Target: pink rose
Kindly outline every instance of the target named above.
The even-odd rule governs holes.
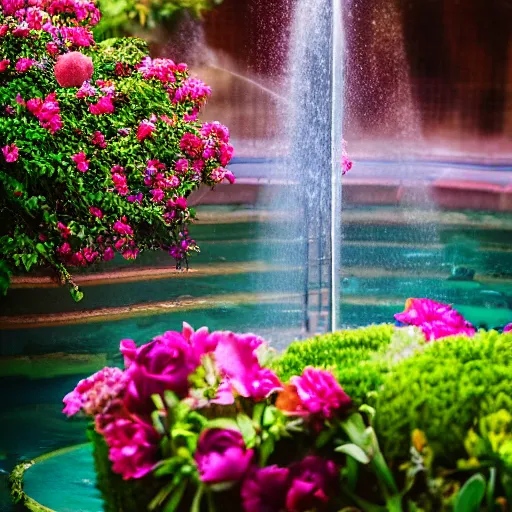
[[[57,81],[61,87],[81,87],[85,81],[90,80],[93,74],[94,70],[92,59],[84,55],[81,52],[76,51],[67,53],[58,57],[56,64],[54,68],[54,73]]]
[[[331,461],[314,456],[308,456],[300,462],[293,465],[290,469],[291,484],[286,497],[286,510],[292,512],[304,512],[312,510],[318,511],[325,510],[331,498],[336,492],[336,485],[339,477],[337,466]]]
[[[310,367],[306,367],[300,377],[296,376],[290,379],[291,385],[295,386],[298,395],[305,409],[311,414],[318,415],[326,419],[332,419],[336,414],[346,412],[351,406],[352,402],[350,398],[343,390],[334,377],[330,372]]]
[[[242,435],[238,431],[226,429],[210,429],[203,431],[199,439],[195,457],[201,481],[208,484],[213,484],[235,482],[241,480],[247,471],[250,465],[254,454],[253,450],[247,450]]]
[[[285,510],[285,501],[289,486],[289,469],[273,465],[262,468],[253,468],[244,480],[241,491],[241,495],[244,512],[280,512]]]
[[[133,354],[133,345],[127,345],[125,341],[121,347],[122,352],[128,360],[129,364],[127,370],[130,380],[125,400],[129,411],[148,414],[153,410],[152,395],[161,394],[167,390],[171,391],[182,397],[187,395],[189,387],[188,378],[197,367],[199,363],[190,345],[183,337],[181,333],[169,331],[157,337],[151,342],[140,347]]]

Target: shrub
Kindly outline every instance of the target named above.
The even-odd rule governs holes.
[[[378,396],[376,426],[384,452],[391,459],[407,457],[410,432],[416,428],[425,432],[436,455],[453,461],[464,455],[464,440],[468,431],[479,419],[503,409],[512,410],[512,335],[481,331],[470,339],[464,336],[449,338],[428,345],[424,351],[397,364],[385,379]]]
[[[16,12],[16,1],[1,0],[0,31],[3,35],[0,53],[0,145],[2,149],[0,175],[0,210],[2,214],[0,283],[7,283],[5,276],[17,268],[28,271],[37,267],[51,267],[57,270],[62,281],[70,283],[75,299],[82,298],[69,273],[70,267],[81,267],[112,259],[117,252],[129,261],[145,250],[166,250],[175,258],[179,268],[198,247],[188,234],[188,224],[195,216],[194,210],[188,207],[186,197],[202,183],[212,187],[224,179],[235,180],[225,168],[232,155],[228,130],[218,123],[201,123],[197,121],[198,112],[210,96],[210,89],[200,81],[189,77],[187,66],[165,59],[150,60],[145,42],[135,39],[109,41],[96,46],[90,31],[100,16],[93,3],[51,0],[41,1],[41,6]],[[90,75],[90,57],[94,67],[94,75],[80,87],[60,87],[59,83],[74,84],[77,74]],[[65,55],[54,72],[59,55]]]
[[[286,382],[292,375],[299,374],[307,365],[331,370],[346,392],[358,403],[368,402],[368,393],[377,390],[383,381],[383,375],[388,369],[388,363],[378,360],[376,356],[379,352],[388,348],[394,331],[394,326],[385,324],[353,330],[342,331],[320,336],[301,342],[296,342],[289,346],[285,353],[274,362],[274,368],[282,380]]]

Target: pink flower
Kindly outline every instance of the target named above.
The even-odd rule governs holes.
[[[50,42],[46,44],[46,48],[47,52],[51,55],[55,55],[59,53],[59,49],[56,43],[54,42]]]
[[[113,183],[118,193],[123,196],[127,195],[129,191],[127,184],[127,179],[124,173],[124,168],[116,164],[111,170]]]
[[[23,20],[12,32],[13,36],[18,37],[24,38],[28,36],[30,33],[30,28],[27,22]]]
[[[503,330],[504,333],[512,332],[512,323],[511,323],[507,325],[506,325]]]
[[[25,72],[32,67],[35,63],[35,61],[31,59],[25,58],[19,58],[17,62],[15,68],[17,72],[23,73]]]
[[[89,109],[92,115],[97,115],[110,114],[114,112],[114,106],[112,102],[112,98],[109,96],[102,96],[96,104],[89,105]]]
[[[10,64],[10,60],[8,59],[2,59],[4,60],[0,60],[0,72],[5,72],[8,68]]]
[[[135,260],[137,257],[139,253],[139,249],[131,247],[126,249],[121,253],[121,254],[124,259],[129,260]]]
[[[92,141],[93,144],[101,148],[101,149],[105,149],[106,147],[105,137],[100,131],[96,131],[93,136]]]
[[[89,83],[91,82],[85,81],[77,92],[76,97],[80,99],[82,98],[95,96],[98,90]]]
[[[271,370],[261,367],[255,351],[265,342],[260,338],[251,334],[236,334],[228,332],[213,333],[219,339],[214,353],[217,364],[228,386],[232,392],[244,397],[250,397],[257,401],[263,400],[272,394],[282,389],[282,385],[278,378]],[[228,395],[224,395],[223,403],[232,403],[233,399]]]
[[[133,230],[130,225],[120,221],[116,221],[113,226],[114,231],[115,231],[121,235],[126,235],[130,236],[134,234]]]
[[[10,145],[7,145],[2,148],[2,152],[7,163],[12,163],[17,161],[19,157],[19,152],[18,148],[15,143]]]
[[[100,219],[103,218],[103,214],[101,210],[99,208],[92,206],[89,209],[90,213],[95,217]]]
[[[64,397],[63,401],[65,405],[63,412],[68,416],[73,416],[82,410],[87,415],[92,416],[103,412],[109,404],[123,393],[126,385],[126,377],[123,371],[117,368],[111,368],[107,367],[79,382],[73,391],[69,393]]]
[[[153,427],[135,418],[131,420],[123,418],[119,418],[107,424],[102,433],[109,448],[109,458],[113,463],[112,470],[122,476],[124,480],[135,479],[141,478],[151,472],[153,468],[158,460],[159,444],[159,438],[157,433]]]
[[[87,247],[83,249],[83,255],[85,259],[88,263],[92,263],[99,257],[99,253],[91,248]]]
[[[173,120],[166,115],[161,115],[160,118],[165,124],[172,126],[175,124]]]
[[[203,137],[208,138],[214,137],[218,139],[219,141],[227,143],[229,140],[229,131],[227,127],[218,122],[211,123],[205,123],[201,129],[200,132]]]
[[[211,171],[211,178],[214,182],[219,183],[223,181],[225,179],[229,181],[229,183],[234,184],[236,180],[235,176],[233,175],[231,171],[228,170],[221,167],[219,167]]]
[[[149,57],[145,57],[141,62],[137,68],[146,80],[147,79],[155,78],[163,83],[174,83],[176,80],[176,74],[177,68],[174,62],[169,59],[155,59],[153,60]]]
[[[231,160],[233,156],[234,152],[234,148],[230,145],[225,143],[221,143],[219,150],[219,160],[222,166],[226,167]]]
[[[39,98],[30,99],[26,104],[27,108],[39,121],[41,126],[49,130],[53,134],[62,128],[62,121],[60,115],[60,108],[56,98],[56,92],[50,94],[43,100]]]
[[[154,190],[150,190],[150,194],[152,195],[152,201],[156,203],[158,203],[162,201],[164,199],[165,195],[162,189],[154,189]]]
[[[395,314],[395,319],[401,323],[407,325],[411,325],[420,327],[428,341],[434,340],[448,336],[457,335],[466,335],[472,337],[475,333],[475,329],[464,317],[450,306],[428,299],[407,299],[404,313]]]
[[[202,482],[209,484],[236,482],[242,479],[250,466],[254,454],[253,450],[247,450],[242,435],[238,431],[226,429],[209,429],[202,432],[199,439],[195,456],[195,460],[198,468],[199,476]]]
[[[86,172],[89,168],[89,163],[90,163],[86,158],[86,156],[84,152],[79,152],[81,153],[76,154],[71,157],[74,162],[76,163],[77,169],[78,171],[82,172]]]
[[[145,120],[140,123],[140,124],[137,131],[137,139],[141,142],[151,135],[155,131],[156,127],[154,123],[150,121],[146,120]]]
[[[189,388],[188,377],[197,367],[199,363],[190,345],[179,332],[169,332],[155,338],[149,343],[142,346],[134,352],[133,345],[126,344],[126,339],[121,346],[121,351],[129,363],[127,370],[130,380],[126,395],[125,402],[129,411],[144,414],[149,414],[153,408],[151,396],[155,394],[162,394],[167,390],[171,391],[182,397],[186,396]]]
[[[59,221],[57,225],[58,230],[59,230],[62,237],[62,238],[66,239],[71,235],[71,231],[66,225]]]
[[[70,255],[71,253],[71,247],[69,243],[68,242],[64,242],[57,250],[57,251],[61,256],[65,257]],[[63,237],[66,238],[68,237]]]
[[[244,480],[241,491],[241,495],[244,512],[280,512],[285,510],[285,504],[286,496],[290,484],[289,479],[289,469],[273,465],[262,468],[253,468]]]
[[[296,389],[299,397],[303,405],[310,414],[317,415],[326,419],[331,419],[337,414],[346,412],[351,406],[352,402],[350,398],[343,390],[334,377],[330,372],[310,367],[306,367],[300,377],[296,376],[291,378],[290,382]]]
[[[353,165],[352,161],[349,159],[346,147],[347,147],[347,143],[344,139],[342,142],[342,163],[341,161],[342,169],[342,175],[344,175],[350,171]]]
[[[182,159],[178,159],[175,164],[175,168],[176,172],[181,173],[183,173],[187,171],[188,169],[188,160],[186,159],[180,158]]]
[[[16,97],[16,103],[22,106],[26,106],[26,102],[23,100],[22,96],[18,93]]]
[[[286,497],[286,510],[294,512],[304,512],[312,510],[319,511],[324,510],[329,503],[331,497],[336,494],[336,485],[338,481],[338,469],[334,462],[315,456],[308,456],[300,462],[291,466],[290,470],[291,484]]]
[[[94,69],[92,59],[84,55],[80,52],[75,51],[59,56],[59,57],[54,68],[54,73],[57,81],[61,87],[81,87],[85,81],[90,80],[93,74]]]
[[[193,78],[186,78],[177,89],[168,91],[173,103],[181,103],[190,102],[195,106],[199,107],[205,104],[211,94],[211,88],[207,86],[200,80]]]
[[[200,157],[202,152],[203,146],[203,142],[197,135],[186,132],[182,137],[180,143],[180,149],[184,152],[189,156],[193,158]]]
[[[113,259],[115,257],[115,253],[113,249],[111,247],[107,247],[104,252],[103,256],[103,260],[105,261],[109,261]]]
[[[0,25],[0,38],[3,37],[7,34],[9,27],[6,25]]]

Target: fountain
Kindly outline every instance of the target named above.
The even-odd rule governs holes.
[[[263,193],[262,202],[282,221],[263,227],[262,240],[284,234],[298,243],[277,247],[270,256],[271,262],[281,262],[297,270],[291,280],[288,274],[282,284],[287,292],[300,297],[303,335],[339,329],[340,296],[341,178],[342,125],[343,109],[343,85],[342,81],[343,45],[341,2],[328,0],[300,0],[296,5],[291,33],[288,72],[288,95],[279,115],[289,144],[289,155],[273,167],[271,177],[278,176],[285,185],[282,193],[269,197]]]

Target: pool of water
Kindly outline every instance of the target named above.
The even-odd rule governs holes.
[[[18,461],[84,441],[84,422],[67,420],[61,413],[61,399],[79,379],[106,365],[122,365],[118,351],[119,341],[126,337],[141,343],[166,330],[180,329],[183,320],[196,327],[207,325],[212,329],[249,330],[265,335],[278,350],[303,335],[303,297],[290,285],[300,268],[292,268],[286,260],[273,257],[271,266],[264,254],[279,254],[279,248],[301,243],[278,229],[271,230],[275,236],[261,240],[262,224],[280,221],[254,208],[230,207],[204,207],[199,209],[200,222],[192,231],[202,247],[202,253],[192,261],[192,272],[176,274],[166,254],[149,255],[131,266],[122,261],[80,276],[85,298],[80,304],[73,303],[65,289],[57,287],[43,277],[38,280],[18,279],[6,298],[0,299],[0,473],[4,476]],[[371,323],[390,322],[408,297],[423,296],[454,304],[475,325],[486,328],[501,327],[512,320],[512,216],[480,213],[422,211],[380,207],[348,209],[343,215],[341,318],[344,327],[355,327]],[[0,510],[8,510],[6,489],[0,500]]]

